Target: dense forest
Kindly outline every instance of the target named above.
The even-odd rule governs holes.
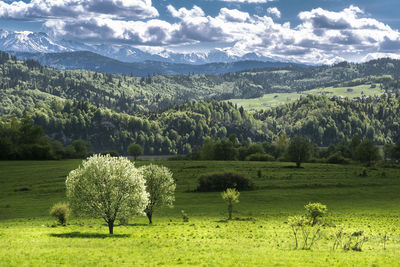
[[[194,147],[201,146],[204,138],[225,138],[232,134],[236,134],[240,140],[248,140],[249,142],[266,140],[268,137],[261,131],[257,129],[258,123],[254,118],[241,108],[235,108],[231,103],[214,101],[180,105],[160,113],[155,113],[144,115],[131,115],[123,113],[118,113],[109,109],[99,108],[87,102],[60,101],[54,101],[49,105],[44,105],[40,108],[26,110],[25,114],[29,114],[37,125],[42,126],[46,134],[54,140],[58,140],[65,144],[69,144],[72,140],[81,139],[89,141],[94,151],[99,152],[103,150],[115,150],[125,154],[130,143],[137,143],[143,147],[145,154],[183,154],[190,153]]]
[[[385,94],[379,97],[370,97],[359,101],[355,101],[346,99],[332,99],[321,96],[309,96],[302,98],[298,101],[263,111],[255,112],[254,118],[263,122],[263,131],[269,136],[284,132],[289,136],[300,135],[309,137],[313,143],[323,146],[327,146],[342,141],[345,137],[350,138],[356,134],[362,138],[368,138],[379,144],[397,142],[400,138],[400,94]]]
[[[48,137],[67,145],[78,139],[89,141],[94,151],[115,150],[123,154],[131,143],[141,144],[146,154],[186,154],[203,145],[203,140],[207,138],[224,140],[234,133],[240,142],[272,142],[285,133],[289,138],[299,135],[307,137],[315,144],[322,146],[339,143],[346,138],[350,139],[355,135],[373,140],[377,144],[395,143],[400,139],[400,112],[397,73],[400,69],[400,61],[383,59],[361,64],[342,63],[332,66],[305,68],[294,66],[253,70],[216,76],[212,75],[184,75],[133,77],[127,75],[105,74],[88,71],[62,71],[42,66],[34,60],[19,61],[5,53],[0,53],[0,113],[6,121],[16,117],[31,117],[36,125],[41,126]],[[291,103],[262,111],[249,112],[228,102],[220,101],[234,96],[249,97],[271,91],[300,91],[320,86],[354,86],[356,82],[364,83],[369,81],[380,84],[387,93],[379,97],[362,98],[358,100],[336,99],[320,96],[308,96]]]
[[[220,102],[216,101],[191,103],[178,106],[160,113],[131,115],[97,107],[87,102],[59,101],[54,101],[49,105],[26,110],[24,114],[30,114],[36,124],[42,126],[48,136],[65,144],[69,144],[72,140],[81,139],[89,141],[95,151],[108,150],[115,150],[125,154],[128,145],[132,143],[139,143],[145,150],[145,154],[185,154],[202,145],[204,138],[223,139],[235,134],[239,141],[254,142],[272,142],[278,139],[280,135],[287,134],[289,138],[298,135],[307,137],[315,144],[322,146],[339,143],[346,138],[350,139],[357,134],[361,139],[369,138],[377,144],[396,143],[400,138],[400,95],[382,95],[378,98],[367,98],[359,102],[343,99],[332,100],[322,96],[307,96],[295,102],[260,112],[250,113],[227,102]]]
[[[397,89],[399,85],[398,76],[400,72],[400,61],[388,59],[377,60],[362,64],[354,64],[342,63],[332,66],[325,66],[306,68],[295,66],[289,66],[277,68],[268,68],[216,75],[203,74],[199,75],[156,75],[144,77],[133,77],[129,75],[109,74],[81,70],[69,71],[64,71],[42,66],[38,62],[31,60],[19,61],[5,53],[0,52],[0,115],[8,114],[12,111],[22,112],[26,107],[33,107],[43,104],[49,104],[55,99],[68,99],[82,102],[86,101],[98,106],[111,109],[117,112],[132,114],[164,111],[174,106],[194,101],[224,100],[234,98],[247,98],[258,97],[266,93],[273,93],[302,91],[325,86],[354,86],[354,83],[379,82],[389,92]]]

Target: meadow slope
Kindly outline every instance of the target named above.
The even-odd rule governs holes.
[[[0,162],[0,261],[2,266],[41,265],[47,266],[62,265],[198,265],[217,266],[248,265],[313,266],[395,266],[399,264],[400,250],[399,216],[400,197],[398,193],[400,188],[399,169],[374,167],[366,169],[367,177],[361,177],[364,166],[354,165],[305,164],[301,169],[290,168],[291,163],[236,162],[215,162],[165,161],[155,162],[170,167],[177,182],[176,204],[174,208],[164,208],[154,213],[154,225],[150,227],[144,217],[134,217],[129,225],[116,227],[114,236],[107,235],[107,228],[101,220],[73,218],[66,227],[58,226],[48,214],[51,205],[65,198],[64,180],[68,172],[79,165],[79,160],[37,162],[29,161]],[[226,207],[219,193],[195,193],[197,174],[223,170],[246,172],[255,180],[258,189],[241,193],[240,202],[234,208],[234,220],[226,221]],[[304,214],[303,206],[309,202],[319,201],[327,205],[329,210],[322,237],[311,250],[294,250],[294,242],[290,228],[286,223],[288,215]],[[337,250],[332,250],[333,236],[341,227],[347,232],[363,230],[368,239],[361,252]],[[189,215],[189,222],[184,223],[180,215],[182,208]],[[384,234],[390,238],[384,246]],[[138,166],[149,163],[140,160]],[[259,178],[257,171],[262,171]]]

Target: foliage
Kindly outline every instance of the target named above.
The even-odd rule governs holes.
[[[345,234],[345,237],[347,237],[347,240],[344,241],[343,246],[343,250],[347,251],[350,250],[357,251],[361,252],[364,244],[367,240],[367,238],[364,234],[364,231],[355,231],[355,232],[347,234]]]
[[[138,144],[132,144],[128,146],[128,154],[134,157],[134,160],[136,160],[138,156],[142,155],[143,154],[143,150],[141,146]]]
[[[252,154],[246,157],[246,161],[275,161],[275,159],[272,155],[264,153],[265,154],[258,153],[254,153],[256,154]]]
[[[369,164],[373,161],[379,159],[379,151],[375,144],[372,141],[368,139],[364,139],[357,147],[355,152],[355,156],[359,161],[364,162]]]
[[[230,188],[234,188],[238,190],[250,190],[254,188],[254,184],[252,180],[246,175],[240,173],[230,172],[220,172],[216,173],[211,173],[203,174],[198,177],[198,186],[196,191],[203,192],[221,191]]]
[[[232,218],[233,204],[238,203],[239,203],[239,200],[240,192],[238,191],[234,188],[229,188],[222,192],[221,195],[222,199],[227,203],[228,207],[228,220],[231,220]]]
[[[346,99],[335,99],[322,96],[314,96],[310,95],[303,97],[297,101],[291,103],[254,113],[254,118],[263,122],[266,131],[272,133],[272,139],[276,139],[279,133],[284,132],[290,137],[300,135],[309,138],[311,142],[321,146],[327,146],[340,143],[346,138],[350,139],[357,134],[360,139],[368,138],[377,144],[395,143],[400,139],[400,112],[400,94],[394,94],[390,93],[377,97],[370,97],[358,100]]]
[[[70,210],[68,205],[69,204],[60,202],[53,205],[50,211],[50,215],[57,219],[60,224],[65,226],[69,217],[70,213]]]
[[[288,224],[291,228],[295,242],[295,250],[300,246],[300,236],[302,239],[302,249],[310,250],[321,237],[321,227],[318,225],[317,227],[313,227],[311,219],[307,217],[303,216],[290,216],[288,219]]]
[[[287,150],[287,159],[296,163],[297,168],[301,168],[301,163],[306,161],[310,158],[311,154],[311,145],[308,139],[298,136],[296,136],[291,140]]]
[[[73,211],[77,214],[97,218],[103,218],[108,225],[110,234],[113,234],[113,229],[115,220],[121,217],[125,218],[129,215],[142,214],[148,202],[148,194],[145,189],[145,182],[142,174],[139,170],[135,168],[134,164],[127,159],[122,157],[116,158],[109,155],[103,156],[99,155],[95,155],[83,161],[80,167],[70,172],[66,180],[66,187],[67,197]]]
[[[327,158],[327,162],[333,164],[349,164],[350,162],[350,160],[342,156],[340,152],[337,152],[331,155]]]
[[[171,171],[167,168],[163,166],[159,166],[151,164],[146,166],[141,167],[140,169],[146,182],[146,190],[149,195],[149,200],[148,204],[145,209],[145,212],[149,220],[149,223],[152,224],[152,216],[155,209],[160,206],[164,205],[172,207],[175,199],[174,195],[176,186]]]
[[[327,212],[327,206],[320,203],[309,203],[303,207],[307,210],[307,216],[309,217],[311,221],[311,225],[314,226],[318,223],[319,223],[320,218],[322,218]]]

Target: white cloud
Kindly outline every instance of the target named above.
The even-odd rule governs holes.
[[[277,18],[281,18],[281,13],[278,8],[274,7],[270,7],[267,9],[267,13],[271,15],[276,17]]]
[[[15,1],[8,3],[0,0],[0,18],[12,19],[31,20],[62,18],[76,18],[81,16],[88,17],[95,17],[99,16],[117,18],[142,19],[155,17],[159,15],[157,10],[152,5],[152,0],[32,0],[31,2],[27,3],[20,1]]]
[[[190,45],[204,42],[220,44],[229,54],[241,56],[247,53],[254,53],[279,60],[289,60],[308,63],[325,63],[330,64],[344,59],[361,60],[368,57],[400,54],[400,33],[387,25],[366,15],[359,7],[351,6],[337,13],[319,8],[299,13],[300,25],[292,26],[289,22],[275,23],[272,17],[280,18],[280,11],[273,7],[267,9],[267,15],[263,16],[252,15],[237,9],[221,8],[217,16],[209,16],[200,7],[195,5],[191,9],[183,8],[177,9],[170,4],[167,8],[174,20],[170,22],[153,18],[159,15],[150,0],[46,0],[34,0],[30,3],[14,2],[10,4],[0,1],[0,17],[20,19],[41,19],[45,21],[44,27],[50,35],[60,38],[102,43],[106,41],[112,43],[122,43],[145,47],[153,51],[159,51],[179,45]]]
[[[250,17],[249,13],[245,12],[242,12],[236,9],[232,9],[222,8],[219,13],[218,19],[219,18],[222,20],[232,22],[244,22],[250,19]]]

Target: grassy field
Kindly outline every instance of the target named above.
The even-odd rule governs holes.
[[[108,230],[102,220],[73,218],[66,227],[58,226],[48,214],[51,205],[65,198],[64,183],[67,173],[81,163],[77,160],[36,162],[26,161],[0,163],[0,266],[43,265],[47,266],[62,265],[164,265],[251,266],[255,265],[300,266],[400,266],[400,169],[367,167],[367,177],[359,176],[365,167],[356,165],[306,164],[301,169],[289,168],[292,163],[159,161],[154,163],[165,165],[171,169],[177,182],[176,204],[174,208],[164,208],[154,213],[154,225],[149,226],[145,217],[134,217],[129,225],[116,227],[114,236],[107,235]],[[254,191],[241,192],[240,202],[234,208],[234,220],[227,221],[226,207],[219,193],[193,193],[199,173],[231,170],[246,173],[254,179],[257,187]],[[329,213],[320,239],[311,250],[295,250],[291,230],[286,223],[288,216],[304,214],[303,206],[310,202],[318,201],[328,205]],[[353,251],[333,250],[333,235],[341,228],[348,232],[363,230],[368,238],[361,252]],[[180,213],[182,209],[189,215],[189,222],[183,223]],[[384,247],[384,234],[390,238]],[[149,163],[140,160],[138,166]],[[256,175],[260,169],[261,176]]]
[[[264,94],[261,98],[247,99],[232,99],[228,101],[243,107],[248,110],[258,110],[276,106],[284,104],[298,100],[301,96],[305,96],[310,94],[313,95],[339,96],[351,98],[360,97],[363,95],[367,96],[371,96],[380,95],[384,93],[379,84],[375,84],[376,88],[371,88],[371,84],[365,84],[351,87],[327,87],[314,89],[306,91],[299,93],[295,92],[291,93],[282,93]]]

